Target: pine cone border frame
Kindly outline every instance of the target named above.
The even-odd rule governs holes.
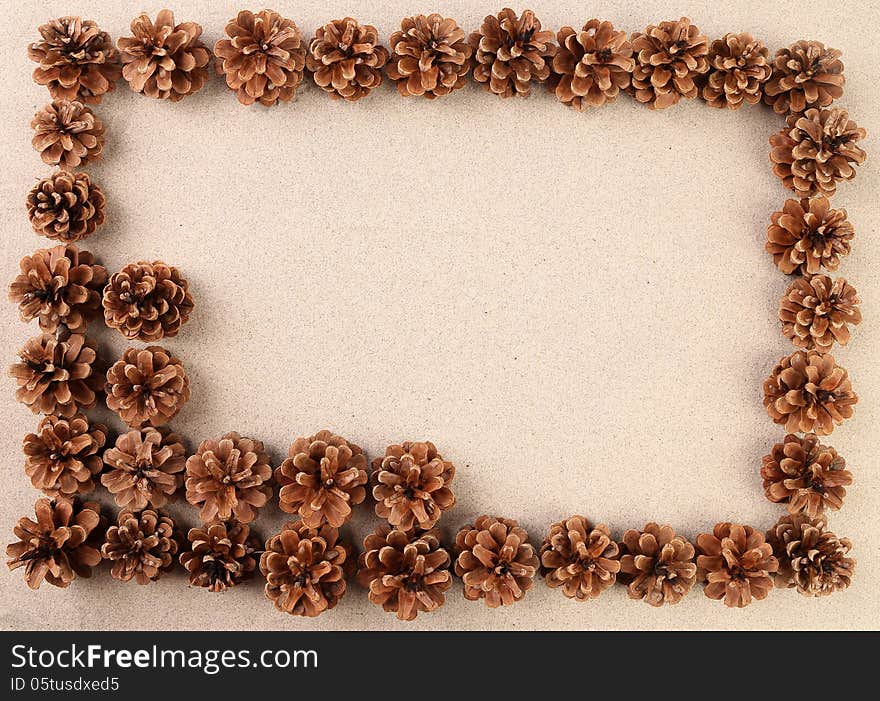
[[[115,445],[104,452],[103,461],[108,468],[101,476],[101,483],[113,496],[117,504],[124,509],[139,511],[149,507],[157,510],[174,500],[183,483],[186,460],[186,452],[182,438],[165,427],[156,428],[148,426],[140,429],[133,429],[117,437]]]
[[[383,82],[382,71],[389,59],[389,51],[379,43],[377,29],[371,25],[361,25],[353,18],[347,17],[339,20],[334,20],[317,29],[306,56],[306,67],[312,73],[315,84],[336,99],[355,101],[366,96]]]
[[[189,530],[187,548],[179,556],[180,563],[189,573],[190,585],[205,588],[211,592],[222,592],[253,576],[258,564],[257,554],[262,552],[262,543],[252,536],[248,525],[236,522],[215,522]]]
[[[36,83],[47,87],[53,99],[76,100],[93,104],[101,102],[103,95],[114,90],[116,81],[121,77],[121,68],[118,55],[108,34],[100,29],[95,22],[70,15],[52,20],[38,28],[42,39],[28,46],[28,57],[39,64],[32,74]]]
[[[159,579],[161,575],[174,567],[175,556],[179,548],[179,535],[176,531],[173,519],[150,508],[137,513],[126,510],[119,513],[117,524],[109,527],[101,551],[102,556],[111,562],[111,576],[119,581],[128,582],[134,579],[139,585],[146,585]]]
[[[853,391],[846,369],[837,365],[832,355],[811,351],[798,351],[781,360],[764,383],[764,405],[768,414],[775,423],[785,426],[785,430],[790,433],[802,432],[828,436],[840,422],[853,416],[853,407],[859,400]]]
[[[235,519],[243,523],[249,523],[255,519],[257,509],[265,505],[272,495],[272,469],[269,458],[261,441],[240,436],[237,432],[229,432],[217,440],[206,440],[201,443],[196,453],[187,459],[185,483],[187,502],[201,508],[199,516],[203,522]]]
[[[554,32],[541,30],[541,23],[532,10],[525,10],[519,18],[511,8],[504,8],[496,15],[486,16],[479,30],[470,34],[469,41],[474,51],[475,65],[472,76],[478,83],[482,83],[486,91],[504,97],[520,96],[527,97],[531,92],[531,82],[543,83],[551,77],[551,64],[557,48],[553,42]]]
[[[625,31],[616,31],[610,22],[590,19],[579,32],[568,26],[561,28],[557,33],[558,48],[552,61],[554,76],[551,85],[559,101],[581,111],[593,106],[598,107],[615,100],[621,90],[629,90],[635,64],[632,45]]]
[[[111,276],[103,293],[102,303],[105,322],[108,326],[117,330],[128,339],[152,342],[176,336],[182,324],[187,322],[194,306],[188,283],[177,268],[160,261],[142,261],[127,265]]]
[[[136,428],[146,425],[159,426],[167,424],[183,407],[190,398],[190,382],[181,361],[162,347],[153,345],[142,349],[128,348],[106,373],[106,402],[109,409],[116,412],[129,427]]]
[[[382,607],[385,612],[394,612],[399,620],[414,621],[418,614],[435,611],[445,603],[445,592],[452,586],[452,578],[449,570],[451,559],[449,553],[442,546],[439,532],[435,530],[423,531],[406,531],[383,524],[364,539],[364,552],[359,556],[357,579],[362,586],[369,589],[369,600],[374,604]]]
[[[34,232],[63,243],[72,243],[77,242],[91,235],[105,220],[104,208],[106,200],[101,188],[92,182],[88,174],[81,172],[73,172],[61,170],[41,180],[29,191],[26,200],[27,213]]]
[[[465,598],[472,601],[482,600],[490,608],[509,605],[521,600],[533,585],[540,563],[533,547],[529,542],[528,533],[514,520],[485,516],[477,517],[473,525],[462,526],[456,537],[455,544],[457,555],[454,565],[454,573],[463,580]]]
[[[105,126],[90,108],[78,101],[55,100],[37,112],[31,122],[34,133],[32,144],[44,163],[67,170],[83,166],[100,158],[103,150]]]
[[[742,608],[757,600],[763,600],[774,587],[772,576],[778,571],[779,563],[773,555],[773,547],[765,541],[764,534],[749,526],[726,522],[715,525],[712,534],[701,534],[697,536],[697,579],[707,582],[703,593],[712,600],[724,600],[727,607]]]
[[[541,571],[549,588],[560,588],[566,597],[584,602],[597,597],[614,583],[620,570],[619,546],[611,537],[609,528],[602,524],[594,526],[583,516],[574,516],[552,525],[542,545],[540,553]]]
[[[846,210],[831,210],[829,199],[820,196],[809,199],[787,199],[782,210],[772,214],[765,249],[772,255],[774,262],[783,273],[807,275],[818,273],[821,267],[831,271],[838,269],[841,256],[849,255],[854,234],[854,227],[847,219]]]
[[[275,481],[279,486],[279,504],[282,511],[300,516],[307,527],[318,528],[326,523],[335,528],[342,526],[352,515],[351,506],[362,503],[366,497],[367,471],[367,459],[359,447],[327,430],[323,430],[310,437],[296,439],[289,449],[288,456],[274,472]]]
[[[698,96],[697,80],[709,71],[708,52],[708,40],[686,16],[676,21],[666,21],[650,26],[643,32],[633,33],[632,42],[636,62],[633,72],[631,91],[635,99],[653,109],[663,109],[677,104],[681,98],[692,99]]]
[[[844,66],[840,58],[841,52],[835,49],[825,47],[821,42],[800,40],[789,47],[778,50],[773,63],[773,75],[765,90],[764,100],[777,114],[786,115],[803,113],[810,108],[824,108],[843,95],[844,78]]]
[[[77,577],[90,578],[92,568],[101,563],[101,553],[93,545],[96,537],[101,537],[102,520],[99,506],[92,502],[81,503],[63,498],[52,500],[41,498],[35,504],[36,521],[26,517],[20,518],[13,531],[18,541],[7,545],[6,553],[9,558],[6,565],[12,570],[25,566],[25,580],[30,589],[38,589],[43,582],[65,589]]]
[[[832,279],[825,274],[799,278],[792,282],[780,302],[778,316],[782,324],[782,332],[798,348],[810,350],[814,349],[824,352],[831,350],[835,341],[842,346],[846,346],[851,337],[850,326],[861,324],[860,300],[856,289],[843,278]]]
[[[267,540],[264,551],[260,558],[260,570],[266,578],[265,595],[279,611],[298,616],[315,617],[335,607],[346,591],[346,570],[350,569],[352,550],[339,536],[337,529],[325,525],[319,530],[310,529],[301,521],[289,522],[283,526],[281,532]]]
[[[68,419],[50,415],[43,418],[38,425],[35,433],[28,433],[23,440],[23,452],[25,456],[25,472],[31,480],[33,486],[51,497],[61,496],[69,498],[92,491],[96,485],[93,478],[99,474],[103,466],[100,452],[107,439],[107,427],[99,423],[91,424],[83,414],[76,414]]]
[[[375,515],[387,520],[391,525],[407,531],[417,527],[427,530],[435,525],[444,512],[452,508],[455,503],[455,497],[449,486],[455,475],[455,466],[442,458],[432,442],[406,442],[386,447],[385,457],[374,458],[372,465],[373,471],[370,478],[375,505]]]
[[[705,83],[702,89],[702,96],[711,107],[737,110],[745,104],[757,104],[762,100],[764,87],[772,73],[772,66],[768,57],[769,51],[762,41],[754,39],[749,33],[729,33],[711,43],[708,58],[710,68],[705,78]]]
[[[288,102],[293,99],[303,79],[306,51],[301,32],[296,23],[271,10],[263,10],[256,13],[244,10],[227,23],[225,30],[228,37],[217,41],[214,48],[216,72],[224,77],[228,88],[236,93],[238,101],[245,106],[258,102],[265,106],[272,106],[279,102]]]
[[[858,127],[845,110],[833,108],[824,110],[809,109],[802,116],[794,115],[788,118],[787,128],[770,137],[770,160],[774,164],[773,171],[788,189],[794,190],[799,197],[810,197],[816,195],[832,196],[836,191],[838,182],[853,179],[857,173],[853,165],[861,165],[866,160],[866,153],[856,143],[866,137],[865,129]]]
[[[786,435],[783,442],[775,444],[768,455],[762,458],[761,476],[766,496],[771,502],[784,503],[791,515],[803,514],[810,518],[816,518],[826,510],[838,510],[843,504],[847,486],[852,485],[852,474],[847,470],[844,458],[832,447],[821,444],[817,435],[810,432],[802,438],[792,434]]]
[[[676,534],[670,526],[647,523],[642,531],[631,529],[625,532],[621,545],[619,581],[627,585],[627,593],[631,599],[642,600],[654,607],[677,604],[690,592],[696,580],[695,548],[685,537]]]
[[[28,340],[19,352],[20,362],[12,365],[9,372],[17,382],[16,398],[31,409],[33,413],[53,414],[65,418],[71,418],[81,410],[93,408],[97,400],[96,392],[104,390],[104,379],[95,369],[97,355],[94,344],[81,334],[73,334],[63,341],[50,334],[43,334]]]

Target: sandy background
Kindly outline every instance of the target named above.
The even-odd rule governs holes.
[[[192,379],[192,400],[172,425],[191,443],[232,430],[263,439],[278,464],[293,438],[328,426],[376,455],[391,441],[430,439],[455,463],[458,504],[442,523],[449,534],[484,511],[518,518],[538,544],[550,523],[577,511],[617,532],[659,519],[692,536],[725,519],[768,527],[783,511],[762,496],[759,459],[782,434],[761,408],[761,382],[778,359],[792,350],[774,317],[786,281],[763,251],[767,220],[788,196],[768,166],[768,138],[781,124],[768,110],[715,111],[696,101],[654,114],[624,96],[615,105],[584,114],[563,108],[541,89],[530,100],[501,100],[471,86],[441,101],[401,100],[388,84],[357,104],[335,102],[309,84],[294,103],[271,109],[241,107],[217,78],[200,93],[175,105],[134,95],[123,82],[96,111],[108,126],[105,159],[89,169],[108,197],[108,223],[84,244],[113,272],[129,261],[158,258],[179,266],[190,280],[198,311],[180,335],[164,344],[182,358]],[[753,32],[773,48],[814,37],[842,50],[848,73],[844,104],[868,131],[869,160],[854,182],[842,184],[834,204],[847,208],[858,232],[853,252],[839,270],[860,290],[866,321],[837,359],[849,369],[861,400],[854,417],[828,439],[847,459],[857,480],[832,528],[854,540],[859,574],[851,590],[818,602],[781,591],[743,611],[730,611],[696,591],[681,605],[659,611],[629,600],[620,586],[590,604],[577,604],[539,583],[522,604],[495,613],[463,599],[457,584],[443,609],[408,626],[368,603],[365,592],[353,586],[338,608],[314,621],[277,614],[256,581],[219,596],[188,587],[181,569],[148,587],[117,583],[105,570],[62,591],[48,586],[31,593],[19,572],[0,574],[0,625],[5,628],[345,629],[350,628],[875,628],[880,624],[877,430],[880,393],[878,299],[878,54],[871,28],[880,21],[877,4],[814,2],[662,2],[632,2],[540,2],[533,6],[546,26],[579,25],[594,14],[630,31],[686,13],[713,39],[728,30]],[[162,4],[118,2],[4,2],[0,41],[2,280],[11,282],[20,257],[48,243],[31,232],[22,203],[30,185],[49,171],[30,146],[30,117],[49,97],[33,82],[25,50],[42,21],[67,13],[93,18],[116,38],[142,8],[154,13]],[[13,382],[0,380],[0,441],[4,486],[0,493],[3,540],[38,496],[23,473],[19,442],[39,421],[13,399]],[[275,4],[310,36],[320,22],[350,13],[388,36],[402,16],[431,8],[407,2],[304,2]],[[198,20],[211,46],[241,2],[176,1],[177,20]],[[20,324],[13,304],[0,305],[0,356],[7,365],[36,326]],[[464,0],[441,4],[469,32],[492,4]],[[96,324],[93,331],[109,360],[123,351],[124,340]],[[377,522],[364,507],[347,532],[357,543]],[[256,526],[268,536],[286,517],[268,506]],[[184,504],[173,510],[187,527],[195,522],[195,510]]]

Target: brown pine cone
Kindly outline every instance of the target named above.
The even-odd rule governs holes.
[[[590,19],[579,32],[568,26],[561,28],[557,33],[558,49],[552,61],[554,76],[551,86],[555,86],[555,94],[561,102],[582,112],[591,106],[600,106],[615,100],[620,90],[627,90],[631,84],[632,72],[634,68],[633,49],[626,32],[615,30],[610,22]]]
[[[91,577],[91,569],[101,562],[101,554],[94,545],[96,537],[101,537],[101,520],[99,506],[92,502],[80,503],[64,498],[52,500],[41,498],[35,504],[36,521],[26,517],[20,518],[13,531],[18,541],[7,545],[6,554],[10,559],[6,562],[10,570],[25,566],[25,579],[30,589],[37,589],[44,580],[50,585],[66,588],[76,576],[87,578]]]
[[[565,520],[552,525],[542,545],[540,553],[541,570],[549,587],[554,588],[561,587],[564,595],[582,602],[597,597],[614,583],[620,570],[619,546],[611,537],[609,528],[602,524],[594,526],[583,516],[573,516]]]
[[[225,76],[227,86],[236,93],[240,104],[251,105],[258,101],[267,107],[292,100],[302,80],[306,52],[300,29],[294,22],[271,10],[265,10],[255,13],[244,10],[227,23],[225,30],[230,39],[217,40],[213,51],[217,59],[215,66],[218,73]]]
[[[270,484],[272,473],[269,456],[265,453],[263,443],[258,440],[242,437],[237,432],[229,432],[217,440],[206,440],[201,443],[196,453],[187,459],[185,484],[187,501],[196,506],[201,505],[200,518],[205,523],[216,519],[223,520],[236,519],[243,523],[249,523],[256,517],[255,509],[264,505],[272,496],[272,488]]]
[[[661,526],[655,523],[647,523],[642,531],[631,529],[625,532],[621,546],[619,581],[627,585],[628,596],[632,599],[642,599],[651,605],[657,607],[667,604],[676,604],[691,590],[696,580],[695,548],[687,539],[679,535],[668,525]]]
[[[260,558],[260,570],[266,578],[265,593],[279,611],[299,616],[314,617],[335,607],[346,591],[346,571],[353,556],[351,546],[340,540],[337,529],[326,525],[318,530],[310,529],[302,522],[287,522],[280,532],[266,542],[265,549]]]
[[[127,582],[133,579],[142,586],[159,579],[162,573],[173,568],[175,556],[179,548],[179,539],[173,519],[151,509],[147,509],[136,514],[126,509],[119,513],[117,525],[111,526],[107,529],[105,541],[101,548],[102,557],[111,561],[111,576],[121,581]]]
[[[866,158],[866,152],[855,143],[866,137],[866,131],[851,120],[845,110],[835,108],[819,110],[811,109],[802,115],[794,115],[788,118],[787,128],[770,137],[771,152],[770,159],[774,164],[773,170],[787,188],[795,191],[799,197],[810,197],[818,194],[831,197],[836,191],[837,182],[854,178],[856,174],[853,164],[862,164]]]
[[[91,424],[83,414],[77,414],[69,419],[60,418],[52,415],[44,417],[38,425],[37,432],[27,434],[23,441],[23,450],[25,457],[25,471],[35,488],[52,497],[60,496],[69,497],[90,492],[96,487],[92,478],[100,473],[103,466],[100,452],[106,441],[107,427],[100,423]]]
[[[787,432],[814,432],[820,435],[829,435],[836,425],[853,415],[853,407],[858,401],[858,397],[852,390],[847,370],[837,365],[833,356],[815,351],[798,351],[780,360],[764,383],[764,405],[768,414],[776,424],[784,425]]]
[[[767,47],[747,33],[727,33],[723,38],[713,41],[709,49],[708,58],[710,69],[706,76],[706,82],[702,90],[702,96],[711,107],[721,108],[738,109],[744,104],[756,104],[761,101],[764,85],[770,78],[772,69]]]
[[[367,460],[360,448],[327,430],[322,430],[312,437],[296,439],[289,449],[288,458],[275,470],[274,477],[279,486],[279,508],[288,513],[298,513],[307,527],[317,528],[326,523],[337,529],[350,518],[352,513],[351,506],[362,503],[366,497],[367,471]]]
[[[850,340],[850,325],[861,324],[860,300],[856,289],[843,278],[833,279],[825,275],[797,278],[790,286],[781,300],[778,316],[783,325],[783,334],[799,348],[814,349],[824,352],[830,351],[835,341],[845,346]]]
[[[765,542],[764,535],[750,526],[731,523],[720,523],[715,526],[712,534],[701,534],[697,536],[697,578],[707,583],[703,591],[707,597],[714,600],[724,600],[728,607],[742,608],[757,600],[763,600],[773,588],[772,575],[778,571],[779,564],[773,553],[771,545]]]
[[[541,24],[532,10],[525,10],[519,18],[511,8],[505,8],[496,15],[486,16],[479,30],[470,35],[469,40],[473,50],[476,63],[473,74],[475,80],[483,84],[486,91],[504,97],[518,96],[525,97],[531,93],[531,82],[543,83],[550,78],[552,61],[557,51],[552,31],[541,31]]]
[[[381,518],[387,519],[390,524],[404,530],[410,530],[417,526],[423,529],[430,529],[436,524],[443,512],[453,508],[456,499],[449,486],[455,475],[454,464],[443,460],[432,442],[406,442],[401,445],[388,446],[384,457],[378,457],[373,460],[371,477],[372,493],[376,502],[375,513]]]
[[[142,349],[132,348],[125,350],[122,356],[107,372],[106,401],[108,408],[117,413],[124,422],[134,429],[145,425],[160,426],[167,424],[177,414],[190,398],[190,383],[181,361],[162,347],[153,345]]]
[[[101,120],[89,108],[79,101],[55,100],[37,112],[30,124],[35,132],[32,142],[33,147],[38,151],[44,163],[67,170],[82,166],[100,158],[103,149],[105,128]]]
[[[256,554],[262,550],[262,544],[251,534],[248,524],[215,522],[199,528],[192,528],[188,534],[188,549],[181,553],[179,561],[189,573],[189,581],[191,585],[207,588],[211,592],[220,592],[236,585],[252,576],[257,567]]]
[[[82,409],[90,409],[97,403],[96,393],[104,388],[104,378],[95,370],[96,353],[94,344],[80,334],[74,334],[62,341],[50,334],[43,334],[28,340],[19,352],[20,362],[11,366],[9,373],[17,381],[16,399],[28,406],[35,413],[52,414],[69,419]]]
[[[33,78],[36,83],[47,87],[53,99],[78,100],[87,103],[100,103],[103,95],[115,89],[115,83],[122,74],[118,55],[108,34],[100,30],[95,22],[77,17],[66,16],[51,21],[39,27],[41,40],[28,46],[28,57],[40,65],[34,70]]]
[[[822,196],[810,199],[787,200],[782,211],[775,212],[771,218],[771,224],[768,228],[768,238],[765,248],[773,257],[774,262],[781,271],[787,274],[816,274],[822,266],[829,270],[837,270],[841,256],[849,254],[854,231],[852,224],[847,219],[846,210],[831,210],[829,200]]]
[[[382,83],[382,69],[389,60],[389,51],[378,43],[378,34],[376,28],[370,25],[360,25],[354,18],[346,18],[332,21],[317,29],[306,56],[306,66],[312,73],[316,85],[336,99],[342,98],[349,101],[354,101],[367,95]]]
[[[400,620],[409,621],[414,620],[419,612],[432,612],[445,603],[445,593],[452,585],[449,554],[441,545],[439,533],[435,530],[419,532],[415,531],[405,531],[383,524],[364,539],[364,552],[359,556],[357,577],[359,583],[369,590],[369,600],[387,612],[394,612]]]
[[[197,22],[175,23],[173,12],[166,9],[157,13],[155,24],[145,12],[131,22],[130,28],[133,36],[119,38],[116,43],[123,65],[122,74],[133,90],[152,98],[165,99],[175,102],[201,89],[208,79],[208,68],[211,58],[210,50],[200,39],[202,28]]]
[[[386,70],[389,77],[395,82],[399,93],[403,96],[423,96],[430,99],[446,95],[464,86],[472,63],[471,58],[473,50],[467,41],[465,33],[454,20],[432,12],[429,16],[421,15],[404,18],[401,22],[401,30],[393,33],[389,41],[391,56]]]
[[[708,40],[688,18],[684,17],[677,21],[665,21],[656,26],[650,25],[643,34],[638,32],[632,35],[632,44],[636,59],[632,80],[631,92],[637,101],[647,104],[650,109],[662,109],[677,104],[681,97],[692,99],[698,96],[697,79],[709,71],[708,52]]]
[[[764,491],[768,499],[773,502],[784,502],[791,515],[802,513],[811,518],[821,515],[825,509],[838,510],[842,505],[846,493],[845,486],[852,484],[852,474],[847,470],[845,461],[833,447],[822,445],[815,433],[809,433],[802,438],[792,434],[786,435],[783,442],[774,445],[769,455],[763,457],[761,471]]]
[[[812,107],[822,108],[831,104],[833,100],[842,96],[845,81],[843,64],[840,58],[841,52],[835,49],[825,47],[821,42],[800,40],[788,48],[779,49],[774,60],[774,69],[772,77],[765,89],[764,101],[773,108],[776,113],[784,115],[803,112]]]
[[[88,174],[80,172],[57,171],[50,176],[39,181],[28,193],[26,204],[29,219],[35,233],[66,243],[73,243],[90,236],[104,221],[105,198],[101,189],[90,181]]]
[[[117,437],[114,447],[106,450],[102,458],[108,469],[101,477],[101,482],[114,497],[118,506],[134,511],[139,511],[149,507],[158,509],[174,499],[177,491],[182,486],[186,461],[185,450],[181,437],[165,427],[155,428],[149,427],[131,430]]]
[[[106,268],[95,264],[93,255],[87,251],[79,251],[76,246],[62,244],[49,249],[38,249],[33,255],[24,257],[20,262],[20,273],[10,285],[8,296],[11,302],[18,304],[21,320],[27,322],[37,318],[41,329],[44,333],[53,333],[60,328],[71,333],[85,332],[88,320],[95,317],[100,304],[100,292],[107,280]]]
[[[142,261],[127,265],[111,276],[103,294],[102,302],[105,321],[108,326],[116,329],[128,339],[136,339],[146,342],[154,342],[166,337],[177,336],[181,325],[187,321],[194,307],[193,300],[188,290],[188,282],[176,267],[157,261],[152,262]]]
[[[839,538],[827,528],[825,518],[811,519],[801,515],[783,516],[767,534],[767,540],[779,562],[779,571],[775,579],[776,586],[782,588],[796,588],[799,593],[806,596],[826,596],[849,587],[857,561],[847,556],[853,544],[846,538]]]
[[[475,523],[461,528],[456,536],[455,549],[458,554],[454,566],[455,574],[463,580],[465,598],[472,601],[483,599],[489,609],[512,604],[522,599],[532,586],[540,563],[533,547],[528,541],[528,533],[514,520],[484,516],[476,519]]]

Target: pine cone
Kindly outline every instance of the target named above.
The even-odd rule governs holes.
[[[783,442],[774,445],[769,455],[763,456],[761,472],[765,494],[771,502],[785,502],[790,514],[804,514],[812,519],[821,515],[825,509],[838,510],[842,505],[846,493],[845,486],[852,484],[852,474],[847,470],[845,461],[833,447],[822,445],[815,434],[810,433],[801,438],[792,434],[786,435]]]
[[[83,414],[76,414],[68,420],[51,415],[44,417],[38,425],[37,432],[27,434],[23,441],[23,450],[25,457],[25,471],[35,488],[52,497],[60,496],[69,497],[90,492],[96,487],[92,478],[100,473],[103,465],[100,452],[106,442],[107,426],[97,423],[91,425]]]
[[[96,393],[104,388],[103,378],[95,370],[96,353],[94,344],[80,334],[74,334],[63,341],[49,334],[43,334],[28,340],[19,353],[20,361],[10,367],[10,374],[17,382],[16,398],[31,408],[34,413],[52,414],[71,419],[79,410],[92,408],[96,403]]]
[[[352,550],[347,544],[340,540],[336,529],[326,525],[318,530],[308,529],[303,521],[286,523],[280,532],[266,542],[265,549],[260,558],[260,570],[266,578],[265,593],[279,611],[299,616],[314,617],[335,607],[346,591],[346,569],[352,557]]]
[[[95,116],[91,109],[79,101],[55,100],[37,112],[30,124],[35,132],[32,142],[33,147],[39,152],[42,160],[46,164],[68,170],[85,165],[100,158],[103,149],[105,127],[99,118]]]
[[[274,471],[275,481],[280,485],[279,502],[281,509],[288,513],[298,513],[307,527],[317,528],[326,523],[337,529],[350,518],[352,513],[351,506],[362,503],[366,497],[367,471],[367,461],[360,448],[327,430],[322,430],[312,437],[296,439],[289,449],[288,458]]]
[[[573,516],[568,519],[552,525],[542,545],[540,555],[542,573],[545,577],[547,585],[553,588],[562,587],[563,594],[567,597],[583,601],[598,597],[604,590],[613,585],[620,570],[619,546],[611,537],[609,528],[603,524],[592,526],[588,520],[581,516]]]
[[[831,197],[835,193],[837,181],[854,179],[856,172],[852,164],[863,164],[867,154],[855,143],[866,137],[866,131],[851,120],[845,110],[835,108],[822,110],[812,109],[800,116],[796,115],[789,117],[787,128],[770,137],[771,152],[769,157],[774,164],[773,170],[787,188],[795,191],[799,197],[808,197],[819,194]]]
[[[28,46],[28,57],[40,65],[34,70],[33,79],[37,84],[47,86],[53,99],[78,100],[88,103],[100,103],[103,95],[114,90],[121,73],[118,56],[107,33],[100,30],[96,22],[68,16],[54,19],[38,28],[42,40]]]
[[[816,349],[823,352],[830,351],[835,341],[845,346],[850,340],[850,326],[861,323],[860,301],[856,289],[843,278],[833,279],[825,275],[797,278],[790,286],[780,302],[779,317],[784,335],[792,340],[795,346],[806,349]]]
[[[471,33],[469,40],[474,52],[476,63],[473,74],[475,80],[483,84],[486,91],[504,97],[518,96],[525,97],[531,93],[531,81],[541,83],[547,81],[551,74],[551,64],[557,48],[553,42],[554,36],[552,31],[541,31],[541,24],[532,10],[525,10],[519,18],[511,8],[504,8],[496,16],[490,15],[486,16],[479,31]]]
[[[179,537],[175,530],[174,520],[149,508],[138,513],[125,510],[119,513],[117,525],[108,527],[105,541],[101,548],[102,557],[111,561],[111,576],[121,581],[127,582],[135,579],[138,584],[145,585],[158,580],[162,573],[174,568],[174,558],[179,548]]]
[[[765,248],[773,257],[774,262],[781,271],[787,274],[816,274],[822,266],[831,271],[838,269],[840,256],[849,254],[854,231],[852,224],[847,219],[847,211],[830,209],[830,201],[823,196],[811,199],[787,200],[782,211],[776,212],[771,217],[772,222],[768,229],[768,239]]]
[[[210,51],[200,39],[202,28],[197,22],[175,23],[173,12],[166,9],[158,12],[155,24],[145,12],[133,20],[130,26],[133,36],[119,38],[116,43],[123,63],[122,74],[133,90],[152,98],[167,99],[176,102],[201,89],[208,79],[208,68],[211,58]]]
[[[38,249],[33,255],[24,257],[20,262],[20,273],[10,286],[8,295],[11,302],[18,304],[21,320],[27,322],[38,318],[41,330],[46,333],[53,333],[60,328],[73,333],[81,333],[86,330],[87,320],[95,316],[100,304],[100,291],[108,279],[104,266],[95,265],[93,255],[87,251],[80,251],[74,245],[60,245],[49,249]]]
[[[552,61],[556,96],[562,102],[582,111],[591,106],[600,106],[615,100],[620,90],[627,90],[631,84],[632,72],[634,68],[633,49],[626,32],[615,30],[610,22],[590,19],[579,33],[571,27],[565,26],[557,32],[558,49]]]
[[[774,527],[767,532],[767,540],[771,545],[780,565],[776,580],[776,586],[782,588],[796,588],[799,593],[806,596],[826,596],[849,587],[857,561],[847,556],[853,544],[846,538],[839,538],[832,532],[827,530],[825,518],[811,519],[801,515],[783,516]]]
[[[248,524],[216,522],[201,527],[191,529],[188,534],[189,548],[181,553],[179,560],[189,573],[189,581],[191,585],[207,588],[211,592],[221,592],[252,576],[257,567],[256,554],[262,550],[262,544],[251,534]]]
[[[423,96],[430,99],[446,95],[464,86],[471,67],[473,50],[466,40],[464,32],[454,20],[432,12],[429,16],[421,15],[406,18],[401,21],[401,30],[393,33],[390,38],[391,57],[387,67],[387,75],[394,81],[401,96]]]
[[[90,236],[104,221],[105,198],[101,189],[90,181],[88,174],[80,172],[57,171],[50,176],[39,181],[28,193],[26,204],[29,219],[34,231],[48,238],[67,243],[73,243]]]
[[[655,523],[647,523],[642,532],[632,529],[625,531],[621,548],[619,580],[626,585],[630,599],[642,599],[651,605],[657,607],[667,604],[676,604],[691,590],[696,580],[695,549],[687,539],[679,535],[668,525],[661,526]]]
[[[200,518],[205,523],[215,519],[228,520],[233,517],[243,523],[252,522],[256,515],[254,510],[264,505],[272,496],[271,480],[272,470],[269,457],[264,451],[263,443],[258,440],[242,437],[237,432],[229,432],[217,440],[206,440],[201,443],[195,455],[190,456],[186,463],[186,500],[196,506],[201,505]]]
[[[103,295],[104,318],[107,325],[118,330],[127,338],[150,342],[177,335],[181,325],[187,321],[194,306],[193,300],[188,290],[188,283],[177,268],[158,261],[151,262],[143,261],[127,265],[111,276]]]
[[[395,612],[400,620],[410,621],[416,619],[418,612],[433,612],[445,603],[444,593],[452,586],[449,554],[441,545],[439,533],[435,530],[421,532],[405,531],[383,524],[364,539],[364,551],[359,558],[358,582],[369,590],[369,600],[387,612]]]
[[[657,26],[651,25],[642,33],[635,33],[632,37],[632,46],[635,53],[636,63],[633,72],[631,92],[637,101],[645,103],[652,109],[662,109],[677,104],[681,97],[692,99],[698,96],[697,78],[709,71],[708,52],[708,40],[688,18],[683,17],[677,21],[664,21]]]
[[[367,95],[382,83],[382,69],[390,58],[387,49],[378,43],[378,34],[376,28],[370,25],[361,25],[354,19],[347,17],[340,20],[334,20],[317,29],[306,56],[306,67],[312,72],[315,83],[335,99],[342,98],[353,102]]]
[[[710,47],[708,57],[710,69],[706,76],[706,82],[702,90],[702,96],[711,107],[721,108],[738,109],[744,104],[756,104],[761,101],[765,83],[770,79],[772,70],[767,47],[747,33],[734,34],[729,32],[723,38],[713,41]]]
[[[371,481],[373,497],[376,501],[375,512],[380,518],[387,519],[390,524],[404,530],[410,530],[417,525],[423,529],[430,529],[436,524],[443,512],[452,508],[455,503],[455,497],[449,486],[455,475],[454,465],[444,460],[431,442],[406,442],[401,445],[387,446],[385,456],[373,459]]]
[[[697,538],[697,578],[706,582],[704,592],[707,597],[714,600],[724,600],[728,607],[743,608],[755,600],[763,600],[773,588],[772,574],[777,572],[779,565],[772,548],[765,540],[764,535],[751,527],[730,523],[719,523],[714,528],[713,534],[700,534]]]
[[[300,29],[294,22],[271,10],[264,10],[257,13],[242,11],[226,25],[226,33],[230,38],[217,41],[214,48],[217,72],[225,77],[227,86],[236,92],[239,102],[244,105],[252,105],[257,101],[266,106],[276,105],[278,101],[288,102],[292,100],[302,80],[305,61],[305,50]]]
[[[107,407],[116,412],[125,423],[134,429],[145,425],[158,426],[166,424],[177,414],[190,397],[190,383],[181,361],[160,346],[151,345],[143,349],[131,348],[125,350],[121,358],[107,372],[106,399]]]
[[[101,477],[101,482],[114,497],[118,506],[134,511],[139,511],[148,507],[158,509],[174,499],[176,492],[182,486],[186,460],[182,438],[165,427],[156,428],[148,427],[140,429],[134,429],[117,437],[114,447],[106,450],[102,458],[108,469]]]
[[[52,500],[41,498],[35,504],[36,522],[26,517],[20,518],[13,531],[18,541],[7,545],[6,554],[10,559],[6,562],[10,570],[25,566],[25,581],[31,589],[37,589],[44,580],[51,585],[66,588],[76,576],[87,578],[91,577],[91,569],[101,562],[101,554],[93,545],[96,537],[101,531],[101,519],[98,504],[91,502],[79,503],[63,498]]]
[[[841,52],[835,49],[827,48],[820,42],[800,40],[790,47],[778,50],[775,58],[773,75],[765,90],[764,100],[768,105],[772,105],[775,112],[783,115],[803,112],[812,107],[827,107],[835,99],[843,96],[844,74],[844,65],[840,60]]]
[[[833,356],[815,351],[798,351],[781,360],[764,383],[764,405],[768,414],[776,424],[784,425],[787,432],[814,432],[820,435],[829,435],[833,430],[835,425],[852,416],[854,404],[858,403],[858,397],[852,390],[847,371],[836,364]]]
[[[456,536],[455,547],[458,554],[454,566],[455,574],[463,579],[465,598],[472,601],[483,599],[489,608],[512,604],[522,599],[532,586],[540,563],[533,547],[528,541],[528,533],[514,520],[484,516],[476,519],[474,525],[461,528]]]

